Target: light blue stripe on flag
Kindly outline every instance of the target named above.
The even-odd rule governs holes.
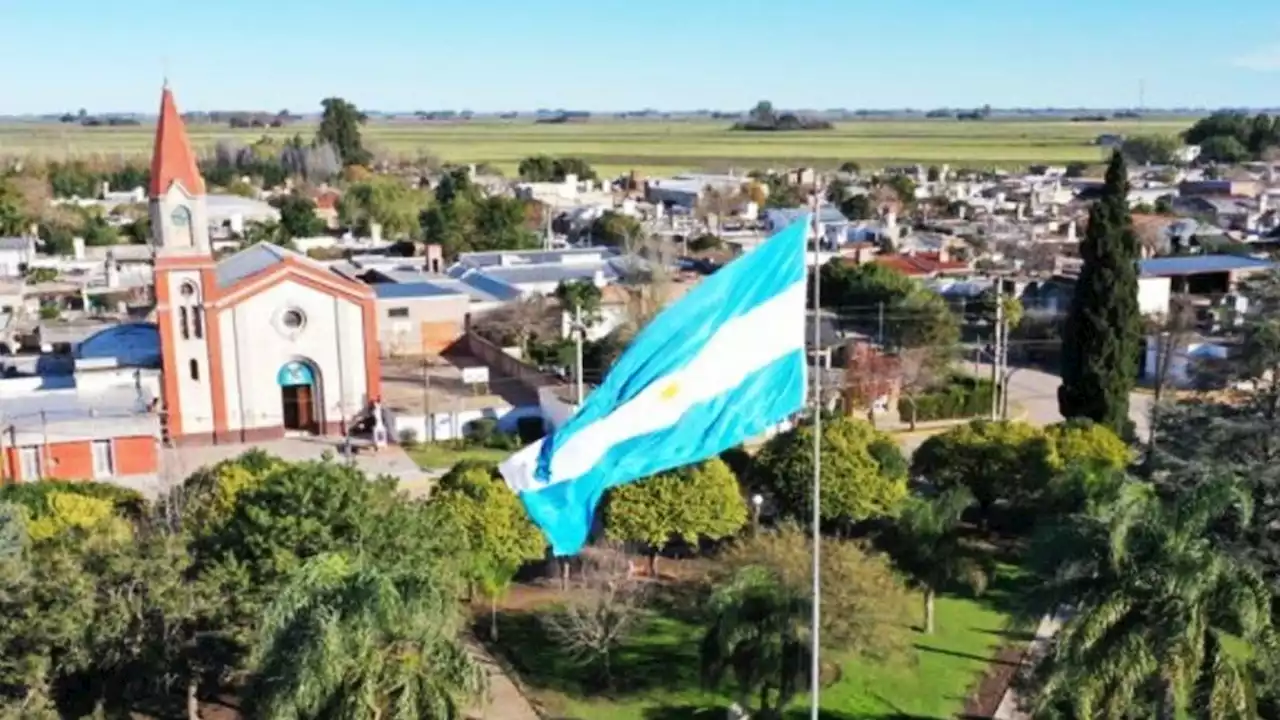
[[[771,428],[804,407],[807,365],[804,346],[806,270],[804,260],[808,223],[806,218],[781,231],[753,251],[715,273],[657,316],[636,338],[576,415],[551,435],[517,453],[501,465],[502,474],[550,540],[556,555],[575,554],[586,540],[597,505],[607,488],[711,457]]]

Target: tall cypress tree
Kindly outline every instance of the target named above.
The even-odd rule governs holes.
[[[1133,432],[1129,416],[1129,395],[1135,383],[1141,346],[1141,320],[1138,302],[1138,245],[1127,202],[1128,184],[1125,163],[1120,153],[1115,151],[1108,166],[1102,197],[1090,210],[1088,227],[1080,251],[1083,263],[1064,330],[1061,374],[1063,381],[1058,391],[1060,413],[1067,418],[1087,418],[1111,428],[1125,438]]]

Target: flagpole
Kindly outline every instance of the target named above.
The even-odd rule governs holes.
[[[821,352],[820,267],[821,267],[819,214],[821,205],[821,181],[815,177],[812,220],[813,234],[813,302],[814,312],[813,335],[814,362],[813,381],[813,485],[812,508],[812,544],[811,667],[811,720],[818,720],[820,700],[820,641],[821,595],[820,562],[821,550],[820,511],[821,464],[820,459],[822,432],[821,371]]]

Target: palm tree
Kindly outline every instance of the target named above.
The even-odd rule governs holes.
[[[807,682],[810,664],[809,631],[810,599],[787,585],[771,571],[755,565],[740,569],[726,584],[717,588],[710,599],[711,619],[702,643],[700,660],[703,682],[707,687],[718,687],[728,674],[736,684],[739,705],[749,709],[753,695],[759,698],[758,717],[777,717]]]
[[[1213,720],[1256,717],[1251,665],[1274,652],[1269,589],[1259,575],[1228,552],[1210,531],[1235,522],[1247,523],[1251,513],[1249,496],[1233,483],[1210,481],[1168,501],[1159,499],[1144,486],[1133,482],[1106,513],[1076,517],[1049,538],[1040,554],[1056,567],[1041,592],[1053,608],[1065,603],[1071,613],[1043,667],[1036,704],[1039,713],[1079,718],[1175,717],[1185,715]]]
[[[897,565],[924,594],[924,632],[931,635],[934,630],[936,593],[951,584],[960,581],[976,591],[986,587],[986,575],[980,563],[966,551],[959,534],[962,514],[976,502],[968,488],[956,487],[933,499],[911,498],[901,513],[895,526],[893,555]]]
[[[305,564],[272,603],[264,618],[246,698],[246,716],[271,720],[319,718],[338,720],[376,719],[461,718],[469,700],[477,697],[483,686],[483,675],[459,639],[460,617],[455,599],[438,578],[385,571],[338,555],[321,555]]]

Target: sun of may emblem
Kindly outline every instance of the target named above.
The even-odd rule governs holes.
[[[676,382],[672,381],[667,383],[665,387],[661,390],[660,397],[663,401],[669,401],[676,397],[679,391],[679,386]]]

